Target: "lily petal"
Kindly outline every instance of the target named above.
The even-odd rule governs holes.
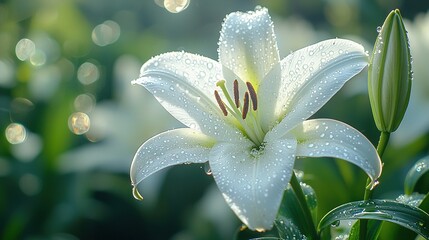
[[[226,201],[238,217],[252,230],[261,230],[270,229],[272,226],[282,199],[283,193],[291,177],[295,158],[296,143],[296,139],[283,139],[273,142],[267,143],[259,156],[255,149],[251,151],[252,145],[249,141],[247,144],[222,143],[215,145],[211,153],[209,162],[215,180]]]
[[[167,167],[174,165],[188,163],[202,163],[208,161],[210,149],[214,143],[213,139],[203,134],[188,128],[182,128],[168,131],[155,136],[148,140],[140,147],[135,155],[131,166],[130,175],[133,186],[137,185],[144,179],[154,173]]]
[[[221,64],[236,74],[241,80],[245,82],[249,81],[256,87],[273,66],[280,61],[279,54],[273,28],[273,24],[266,8],[260,8],[253,11],[245,13],[241,12],[235,12],[227,15],[224,22],[220,33],[219,48],[219,60]],[[235,79],[227,79],[231,81]]]
[[[298,123],[308,118],[321,108],[347,81],[364,69],[368,62],[367,55],[364,51],[363,46],[352,41],[340,39],[334,39],[330,40],[326,40],[294,52],[281,61],[282,82],[272,78],[268,78],[261,83],[259,94],[261,98],[268,98],[261,104],[275,106],[270,115],[268,111],[262,120],[264,125],[268,125],[273,126],[276,122],[280,122],[272,133],[274,138],[279,137],[286,133]],[[273,93],[273,89],[279,89],[278,92]],[[260,106],[265,109],[270,107]]]
[[[210,136],[223,140],[236,139],[242,135],[226,121],[219,107],[215,101],[214,92],[216,88],[216,82],[222,79],[221,73],[222,73],[220,64],[215,61],[205,57],[184,52],[170,52],[154,57],[142,66],[140,78],[134,81],[133,84],[140,84],[153,94],[166,110],[182,123],[191,128],[202,132]]]
[[[374,184],[380,176],[382,171],[382,164],[375,148],[367,138],[357,130],[350,126],[342,122],[330,119],[316,119],[305,121],[295,127],[292,131],[298,139],[297,156],[314,157],[329,157],[340,158],[356,165],[365,171]]]

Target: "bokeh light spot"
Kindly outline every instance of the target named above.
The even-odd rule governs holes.
[[[35,158],[39,155],[42,150],[43,145],[42,138],[39,136],[29,131],[27,131],[26,138],[24,142],[20,144],[16,144],[12,146],[11,147],[11,152],[14,157],[18,160],[22,162],[29,162],[35,160]]]
[[[70,129],[73,133],[77,135],[81,135],[85,133],[89,130],[90,126],[90,119],[88,115],[82,112],[75,112],[69,117],[68,124]]]
[[[98,25],[93,29],[92,34],[92,39],[95,44],[99,46],[105,46],[111,44],[115,42],[119,39],[120,33],[120,28],[119,24],[113,21],[109,20],[108,20],[103,23]]]
[[[23,39],[21,39],[16,45],[15,52],[18,59],[22,61],[28,60],[33,54],[35,51],[35,45],[33,41],[29,39],[25,38]]]
[[[190,0],[164,0],[164,6],[169,12],[174,13],[178,13],[186,9],[188,6],[190,2]]]
[[[0,87],[10,87],[14,86],[15,82],[15,78],[14,77],[15,71],[14,66],[11,62],[11,61],[4,59],[0,59]]]
[[[54,96],[57,91],[63,76],[60,68],[56,65],[50,65],[39,68],[33,72],[28,83],[29,91],[35,99],[46,101],[50,100]]]
[[[30,57],[30,63],[34,66],[41,66],[45,64],[46,62],[46,56],[45,52],[39,49],[36,49]]]
[[[95,97],[89,94],[81,94],[75,98],[74,103],[74,107],[76,111],[84,112],[88,113],[91,112],[95,105]]]
[[[5,176],[7,176],[11,171],[11,167],[9,161],[5,159],[0,157],[0,177]]]
[[[5,131],[6,138],[9,143],[14,144],[18,144],[23,143],[26,137],[26,130],[24,126],[18,123],[12,123],[8,125]]]
[[[22,192],[25,194],[29,196],[31,196],[35,195],[40,192],[41,188],[41,184],[39,178],[33,174],[29,174],[29,173],[21,176],[21,177],[19,180],[19,186]]]
[[[78,72],[77,73],[78,79],[82,84],[87,85],[88,85],[98,80],[100,75],[98,67],[94,64],[90,62],[85,62],[78,68]]]

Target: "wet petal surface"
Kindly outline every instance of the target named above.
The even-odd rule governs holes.
[[[263,104],[270,104],[273,112],[270,116],[265,117],[262,121],[275,121],[270,123],[263,124],[273,126],[276,122],[280,122],[275,128],[273,135],[278,135],[270,137],[280,137],[293,127],[299,122],[307,119],[317,111],[350,79],[361,71],[367,64],[367,56],[362,46],[349,40],[337,39],[326,40],[294,52],[281,61],[281,67],[282,81],[278,81],[274,78],[269,78],[261,84],[260,91],[260,96],[267,98]],[[279,88],[278,92],[272,91]],[[277,117],[272,120],[272,116]]]
[[[251,229],[255,230],[270,229],[276,216],[284,191],[292,175],[295,156],[296,142],[294,139],[282,139],[265,145],[263,150],[252,149],[252,143],[247,144],[221,143],[214,146],[210,154],[210,166],[216,182],[226,201],[239,218]]]
[[[243,81],[249,81],[256,86],[264,77],[268,73],[272,67],[280,61],[277,45],[274,33],[273,24],[266,8],[259,8],[254,12],[235,12],[228,15],[223,23],[219,43],[219,59],[222,64],[233,72]],[[231,81],[235,79],[226,79]]]
[[[132,83],[142,85],[155,96],[165,109],[177,119],[190,128],[200,131],[210,136],[223,140],[235,140],[242,136],[224,117],[219,107],[215,101],[214,92],[216,88],[216,82],[222,78],[220,64],[215,61],[208,58],[193,54],[182,52],[171,52],[154,57],[142,66],[140,78]]]
[[[345,160],[356,165],[366,172],[373,182],[377,180],[381,175],[382,167],[381,161],[376,150],[370,141],[365,136],[355,129],[342,122],[330,119],[315,119],[302,122],[291,131],[298,139],[297,156],[314,157],[332,157]]]
[[[214,140],[205,135],[188,128],[181,129],[177,129],[165,132],[155,136],[145,142],[138,150],[134,157],[130,172],[131,181],[134,186],[138,184],[144,179],[152,174],[169,166],[188,163],[202,163],[207,161],[211,146],[214,144]]]

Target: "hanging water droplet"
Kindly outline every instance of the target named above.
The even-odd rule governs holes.
[[[164,0],[164,6],[169,12],[174,13],[178,13],[186,9],[188,6],[190,2],[190,0]]]
[[[204,170],[207,175],[212,175],[212,172],[210,166],[208,162],[207,161],[204,165]]]
[[[334,228],[339,226],[340,225],[340,221],[338,220],[336,221],[334,221],[331,225],[331,227],[335,227]]]
[[[369,189],[372,190],[380,183],[378,182],[380,181],[377,180],[373,181],[371,184],[370,182]]]
[[[382,28],[381,26],[378,26],[377,29],[376,29],[378,33],[380,33]]]

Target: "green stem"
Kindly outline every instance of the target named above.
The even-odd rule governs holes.
[[[381,158],[384,153],[390,137],[390,133],[388,132],[381,132],[378,144],[376,149],[378,154]],[[368,220],[364,219],[362,219],[361,221],[360,219],[359,235],[359,239],[364,240],[366,239],[367,226]],[[372,195],[372,188],[368,187],[371,182],[371,178],[367,178],[366,186],[364,196],[364,200],[368,200],[371,199]]]
[[[312,219],[312,216],[305,197],[304,192],[303,192],[300,184],[295,174],[296,173],[292,171],[292,177],[290,183],[291,186],[300,204],[301,210],[304,215],[305,216],[303,216],[306,222],[306,224],[310,231],[311,237],[311,239],[319,239],[314,223]]]

